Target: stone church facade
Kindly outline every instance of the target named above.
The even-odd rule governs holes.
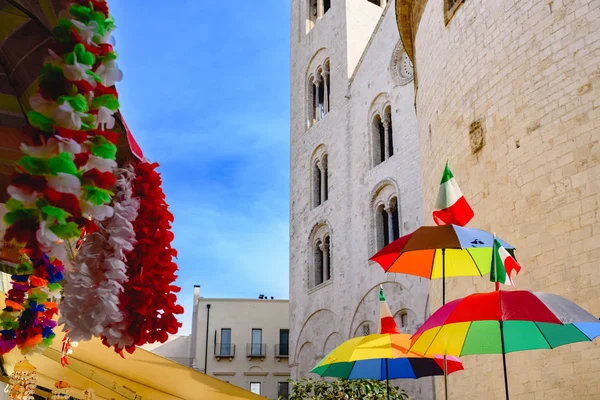
[[[495,232],[517,248],[516,255],[523,268],[516,280],[518,288],[555,293],[575,302],[596,316],[600,316],[600,0],[397,0],[398,23],[403,42],[414,63],[414,81],[423,191],[423,208],[429,211],[434,203],[440,172],[447,158],[475,212],[475,218],[469,225]],[[600,339],[592,343],[580,343],[555,349],[513,353],[506,356],[511,399],[600,399]],[[450,398],[471,399],[504,399],[501,356],[496,355],[463,357],[465,371],[449,376]],[[447,298],[452,299],[476,292],[493,290],[493,284],[482,278],[456,278],[447,281]],[[435,280],[431,285],[431,307],[434,311],[441,303],[441,284]],[[436,377],[437,398],[443,398],[443,381]],[[424,223],[432,223],[428,212]]]
[[[378,321],[378,287],[383,284],[388,302],[401,330],[412,333],[424,320],[428,311],[428,282],[420,278],[384,273],[379,266],[367,260],[386,243],[417,228],[424,220],[421,185],[421,165],[418,134],[414,103],[413,68],[400,40],[393,3],[375,0],[292,0],[291,63],[291,205],[290,228],[290,359],[292,378],[319,377],[308,373],[324,355],[349,338],[376,332]],[[414,381],[401,381],[401,386],[418,399],[433,399],[433,378],[424,378]]]

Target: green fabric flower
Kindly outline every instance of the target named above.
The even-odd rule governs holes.
[[[60,96],[57,100],[57,104],[61,105],[66,102],[70,103],[69,104],[75,111],[84,113],[89,111],[88,103],[86,98],[80,93],[74,96]]]
[[[50,174],[55,175],[59,173],[65,173],[73,175],[77,175],[77,168],[73,160],[73,154],[66,152],[62,152],[57,156],[53,157],[47,161],[48,170]]]
[[[10,198],[5,204],[5,209],[6,207],[7,211],[14,211],[19,210],[24,208],[22,202],[19,201],[13,198]]]
[[[32,126],[44,131],[49,132],[53,132],[53,125],[55,125],[55,121],[52,119],[45,116],[38,112],[34,111],[27,112],[27,114],[29,121]]]
[[[70,21],[64,18],[60,18],[56,27],[52,30],[52,34],[56,41],[61,44],[68,44],[72,41],[71,32],[71,28],[72,26]]]
[[[69,222],[65,224],[54,224],[48,228],[61,239],[67,240],[78,237],[82,234],[80,230],[75,222]]]
[[[48,160],[30,156],[24,156],[18,160],[16,164],[28,173],[32,175],[43,175],[49,173]]]
[[[22,262],[17,265],[16,270],[16,275],[29,275],[33,274],[34,270],[34,268],[32,264],[28,261],[24,262]]]
[[[91,104],[91,108],[96,110],[101,107],[105,107],[113,111],[118,110],[120,106],[118,100],[116,96],[112,94],[105,94],[107,95],[102,95],[94,98]]]
[[[64,59],[65,63],[71,65],[75,65],[76,62],[82,64],[90,66],[94,64],[96,59],[93,53],[89,52],[85,49],[84,45],[78,42],[74,47],[73,52],[65,54]]]
[[[108,190],[88,185],[83,186],[83,188],[86,193],[86,201],[88,201],[94,205],[101,205],[110,203],[111,197],[115,194]]]
[[[4,222],[8,225],[12,225],[18,221],[29,219],[36,216],[36,211],[33,209],[21,209],[23,210],[18,210],[6,213],[3,218]]]
[[[65,224],[67,223],[66,219],[71,216],[71,214],[60,208],[48,205],[46,205],[40,208],[43,214],[47,216],[46,220],[53,222],[57,222],[60,224]]]

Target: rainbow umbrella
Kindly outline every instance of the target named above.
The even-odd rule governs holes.
[[[443,354],[457,356],[481,354],[502,354],[503,361],[506,398],[509,399],[505,354],[518,351],[541,349],[552,349],[559,346],[578,342],[591,341],[600,335],[600,320],[577,305],[555,294],[517,290],[513,291],[498,291],[474,294],[453,301],[441,307],[421,326],[411,339],[412,343],[410,350],[424,355]]]
[[[380,265],[386,272],[401,273],[418,276],[429,279],[443,278],[443,301],[445,305],[445,277],[470,276],[483,276],[491,271],[494,238],[493,234],[482,230],[454,225],[442,225],[440,226],[424,226],[419,228],[412,233],[399,238],[386,246],[370,259]],[[514,247],[499,239],[502,246],[514,256]]]
[[[437,355],[425,356],[409,351],[411,343],[409,334],[401,334],[385,300],[383,289],[380,289],[380,315],[379,334],[375,334],[353,338],[343,343],[326,356],[311,372],[323,376],[345,379],[367,379],[386,380],[389,399],[389,379],[416,379],[427,376],[444,375],[444,361],[442,357]],[[452,373],[464,369],[460,360],[454,356],[446,360],[447,373]]]

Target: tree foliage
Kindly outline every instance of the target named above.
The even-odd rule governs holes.
[[[292,389],[288,400],[360,400],[364,399],[375,400],[387,400],[386,381],[364,380],[353,380],[317,381],[310,379],[304,379],[299,381],[291,381],[292,385]],[[389,400],[406,400],[411,399],[404,390],[392,385],[389,386],[390,391]]]

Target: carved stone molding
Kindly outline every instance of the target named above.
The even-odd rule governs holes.
[[[390,64],[390,71],[392,75],[393,79],[396,84],[401,86],[406,85],[412,81],[414,77],[413,65],[404,48],[401,41],[399,41],[396,46],[393,52],[392,57]]]

